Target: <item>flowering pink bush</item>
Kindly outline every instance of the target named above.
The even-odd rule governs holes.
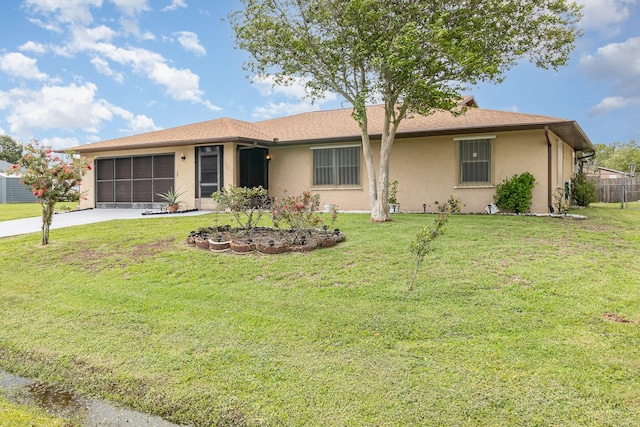
[[[318,212],[320,202],[320,198],[318,194],[312,195],[309,191],[305,191],[301,196],[292,196],[287,194],[284,198],[275,201],[272,211],[272,221],[275,227],[280,228],[282,225],[292,230],[311,228],[316,226],[323,222]]]
[[[320,200],[319,194],[312,194],[308,191],[304,191],[301,196],[294,196],[288,195],[285,190],[286,197],[275,201],[272,208],[272,219],[273,225],[277,228],[288,228],[292,233],[292,244],[300,244],[304,240],[303,236],[307,233],[309,229],[319,227],[323,222],[323,218],[319,212]],[[335,209],[331,217],[331,225],[337,217],[337,212]]]
[[[43,213],[42,238],[42,244],[46,245],[49,241],[49,230],[56,202],[73,200],[77,200],[80,196],[80,180],[87,170],[91,170],[91,165],[89,160],[69,152],[61,156],[54,152],[51,148],[41,145],[38,140],[34,139],[29,143],[22,146],[23,154],[16,165],[11,166],[12,171],[21,177],[22,182],[31,187],[33,193],[40,201]]]

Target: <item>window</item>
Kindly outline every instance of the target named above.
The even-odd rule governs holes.
[[[313,156],[313,186],[333,186],[360,185],[360,146],[347,146],[349,147],[325,148],[312,148]]]
[[[485,184],[491,182],[491,139],[465,139],[459,140],[460,164],[460,183],[481,183]]]

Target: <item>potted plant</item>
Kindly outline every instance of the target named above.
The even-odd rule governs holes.
[[[399,181],[395,180],[389,184],[388,199],[389,204],[391,213],[398,213],[399,211],[400,206],[397,200],[397,190],[398,182]]]
[[[167,212],[176,212],[180,207],[181,203],[179,200],[180,196],[186,193],[186,191],[180,192],[176,192],[171,188],[165,193],[157,193],[157,195],[161,197],[167,204]]]

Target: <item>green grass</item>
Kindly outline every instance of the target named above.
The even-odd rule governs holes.
[[[638,290],[640,263],[640,213],[636,203],[629,209],[601,205],[578,212],[589,216],[585,221],[517,216],[453,216],[418,274],[414,292],[406,291],[413,265],[407,246],[420,226],[434,221],[432,215],[395,215],[391,223],[371,224],[367,215],[340,215],[337,225],[347,236],[347,241],[327,250],[276,256],[237,256],[216,254],[186,246],[185,239],[190,230],[213,224],[213,215],[117,221],[51,231],[51,244],[41,248],[37,234],[0,239],[0,366],[6,370],[110,400],[181,423],[197,425],[309,425],[322,426],[495,425],[640,426],[640,294]]]
[[[73,424],[58,417],[50,416],[35,408],[14,404],[5,400],[0,397],[0,427],[71,427]]]
[[[18,219],[33,217],[37,217],[42,215],[42,208],[39,202],[34,202],[32,203],[20,203],[0,204],[0,221],[4,221]],[[56,203],[56,210],[69,209],[74,209],[77,207],[77,203]]]

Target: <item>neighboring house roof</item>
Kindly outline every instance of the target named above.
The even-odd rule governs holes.
[[[630,175],[630,173],[622,171],[615,170],[610,168],[602,167],[598,166],[600,167],[596,168],[600,171],[604,171],[622,175]]]
[[[351,114],[352,108],[335,110],[318,111],[255,122],[248,122],[227,118],[223,118],[136,135],[73,147],[72,149],[81,153],[139,148],[197,144],[219,142],[255,142],[268,146],[279,146],[306,143],[321,143],[360,140],[360,129]],[[433,114],[425,116],[416,114],[404,119],[401,123],[396,136],[398,138],[519,130],[540,129],[547,126],[576,150],[594,150],[593,144],[575,121],[545,116],[500,111],[477,108],[473,96],[464,99],[461,103],[472,107],[464,114],[456,116],[446,111],[437,111]],[[372,139],[378,139],[382,133],[384,110],[382,105],[368,107],[369,134]]]
[[[3,160],[0,160],[0,175],[6,176],[10,176],[15,174],[13,174],[7,173],[11,167],[12,165],[13,164]]]

